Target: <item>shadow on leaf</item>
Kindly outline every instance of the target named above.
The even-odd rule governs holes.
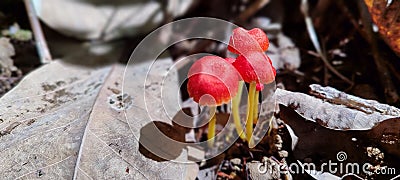
[[[177,158],[181,153],[184,146],[180,142],[185,142],[185,132],[178,130],[173,126],[164,122],[158,121],[154,121],[147,124],[140,130],[139,147],[139,152],[146,157],[154,160],[160,162],[164,161],[173,160]]]

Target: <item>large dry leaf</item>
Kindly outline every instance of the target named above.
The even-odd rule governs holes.
[[[378,26],[380,34],[381,34],[392,49],[400,56],[400,1],[396,0],[364,0],[372,17],[373,22]]]
[[[140,119],[144,122],[149,120],[140,106],[143,91],[139,91],[143,85],[130,89],[124,90],[125,95],[121,95],[122,80],[124,67],[119,65],[99,67],[86,67],[66,64],[59,61],[55,61],[38,69],[30,74],[13,90],[1,98],[0,119],[0,146],[2,167],[0,169],[1,179],[12,179],[19,178],[30,179],[34,178],[57,179],[104,179],[117,178],[140,179],[161,179],[190,178],[187,170],[192,169],[192,165],[176,163],[170,161],[160,162],[154,161],[143,156],[139,151],[138,137],[140,136],[138,129],[142,129],[143,123],[129,123],[123,113],[129,111],[144,119]],[[154,72],[149,74],[150,78],[160,78],[171,64],[170,60],[158,61]],[[130,80],[141,79],[147,74],[143,70],[146,65],[131,67],[131,75],[128,74],[125,78]],[[173,91],[178,91],[178,86],[175,78],[170,78],[165,81]],[[160,104],[148,108],[153,112],[153,116],[159,114]],[[182,150],[177,158],[183,161],[187,159],[186,151]],[[154,91],[148,91],[150,95],[157,97]],[[123,103],[118,101],[122,99]]]

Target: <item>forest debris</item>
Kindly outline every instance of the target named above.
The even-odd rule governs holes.
[[[217,180],[232,179],[243,179],[243,173],[244,169],[243,167],[242,160],[239,158],[232,158],[234,159],[226,160],[226,159],[221,162],[218,169],[217,174]]]
[[[331,87],[323,87],[317,84],[310,85],[311,90],[310,94],[314,95],[319,98],[326,100],[331,103],[340,105],[344,105],[351,108],[367,113],[365,114],[379,113],[383,115],[388,115],[396,117],[396,116],[400,116],[400,109],[390,106],[386,104],[382,104],[374,100],[368,100],[364,99],[351,95],[345,93],[337,90]]]
[[[125,93],[121,93],[117,94],[112,94],[108,97],[108,101],[107,102],[109,103],[110,107],[117,111],[121,111],[129,109],[132,105],[133,104],[133,100],[131,96],[129,94]]]
[[[22,72],[16,67],[14,65],[14,61],[10,57],[15,55],[15,51],[13,46],[8,38],[1,37],[0,40],[0,96],[2,95],[9,90],[19,81],[22,76]]]
[[[355,104],[351,107],[346,106],[346,104],[334,104],[302,93],[286,91],[287,90],[277,89],[275,93],[276,99],[278,103],[292,108],[299,114],[308,120],[319,123],[321,125],[330,128],[340,130],[348,130],[346,129],[361,130],[370,129],[378,123],[387,119],[398,117],[399,109],[373,101],[360,98],[355,101],[352,96],[352,101],[364,104],[361,109],[367,109],[362,111],[353,108],[356,107],[360,107]],[[341,97],[338,95],[345,96],[345,94],[328,88],[332,91],[335,92],[336,96]],[[379,111],[366,108],[366,107],[375,106]],[[364,113],[368,109],[371,113]],[[313,85],[314,89],[319,86]]]
[[[12,71],[16,69],[17,68],[13,66],[13,61],[10,57],[15,55],[15,51],[13,45],[11,44],[9,39],[7,38],[2,37],[1,39],[0,37],[0,68],[2,75],[5,75],[10,76],[12,72]]]
[[[383,159],[384,159],[384,153],[379,150],[378,148],[374,147],[367,147],[367,155],[370,157],[374,157],[375,159],[375,160],[379,161]]]
[[[5,134],[10,134],[13,129],[14,129],[22,123],[20,122],[15,122],[11,124],[3,130],[0,131],[0,136],[7,135]]]
[[[28,30],[22,29],[20,27],[18,23],[15,23],[8,28],[10,29],[4,30],[2,31],[2,35],[5,36],[9,37],[13,39],[15,39],[19,41],[28,41],[32,39],[32,32]]]
[[[349,79],[343,75],[332,66],[328,60],[325,54],[322,50],[319,42],[318,37],[313,24],[311,17],[308,12],[309,11],[309,7],[308,0],[302,0],[301,3],[301,10],[304,15],[304,19],[306,24],[307,30],[311,40],[319,56],[325,65],[327,69],[328,69],[337,76],[347,83],[353,86],[353,82]],[[325,74],[324,82],[327,83],[327,75]]]
[[[392,154],[400,158],[400,128],[398,125],[400,122],[400,118],[395,118],[397,119],[391,119],[380,123],[371,130],[367,135],[367,137],[370,137],[376,141],[376,142],[371,146],[376,147],[376,143],[380,145],[378,147],[383,149],[383,151],[387,154]]]
[[[291,39],[282,33],[278,33],[276,37],[277,39],[277,46],[271,43],[269,48],[267,52],[267,54],[270,58],[274,67],[277,69],[287,69],[293,71],[300,67],[301,62],[300,57],[300,52]]]

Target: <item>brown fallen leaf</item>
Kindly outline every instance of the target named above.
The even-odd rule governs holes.
[[[392,49],[392,50],[396,52],[399,57],[400,55],[400,1],[396,0],[364,0],[367,6],[372,18],[373,22],[377,25],[379,29],[379,33],[380,33],[387,43]]]

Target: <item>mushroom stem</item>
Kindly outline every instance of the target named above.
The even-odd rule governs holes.
[[[255,82],[251,82],[250,84],[248,98],[247,118],[246,129],[246,137],[249,144],[249,145],[252,144],[253,119],[254,111],[253,113],[254,105],[254,99],[256,88],[256,84]]]
[[[239,136],[242,140],[246,140],[246,137],[244,132],[242,126],[240,119],[239,109],[241,94],[242,96],[243,84],[244,84],[243,81],[240,81],[239,84],[238,92],[234,98],[232,100],[232,108],[233,118],[236,130]]]
[[[256,124],[258,120],[258,109],[259,95],[260,91],[256,91],[254,96],[254,100],[253,105],[254,105],[253,110],[253,123]]]
[[[214,106],[210,107],[210,118],[208,126],[208,132],[207,136],[208,144],[209,147],[212,147],[214,143],[214,139],[216,126],[216,108],[217,107]]]

